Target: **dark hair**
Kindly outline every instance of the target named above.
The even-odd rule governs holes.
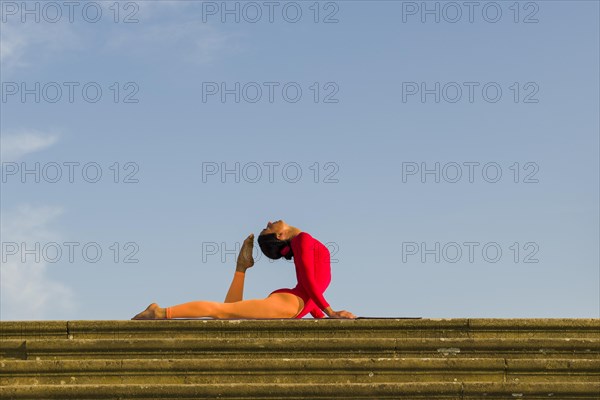
[[[271,259],[275,260],[281,258],[282,256],[289,260],[293,257],[293,253],[291,247],[291,240],[283,240],[277,239],[275,233],[258,235],[258,243],[264,255]],[[283,250],[286,248],[287,246],[287,250]]]

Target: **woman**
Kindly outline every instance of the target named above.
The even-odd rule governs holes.
[[[331,279],[330,266],[330,255],[327,247],[307,233],[280,220],[273,223],[269,222],[259,235],[258,241],[264,255],[272,259],[284,257],[289,260],[293,257],[298,283],[294,289],[283,288],[274,291],[265,299],[242,300],[245,271],[255,264],[252,255],[254,234],[249,235],[244,241],[237,260],[236,272],[224,302],[195,301],[164,308],[154,303],[131,319],[164,319],[210,317],[219,319],[232,318],[300,318],[309,313],[316,318],[323,318],[323,311],[331,318],[356,318],[355,315],[345,310],[335,312],[322,296]]]

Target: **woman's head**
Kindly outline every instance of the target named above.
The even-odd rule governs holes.
[[[269,222],[268,223],[266,228],[262,230],[258,238],[259,245],[264,255],[272,259],[280,259],[282,256],[289,260],[294,256],[291,249],[291,236],[292,231],[290,226],[286,224],[282,219],[273,223]]]

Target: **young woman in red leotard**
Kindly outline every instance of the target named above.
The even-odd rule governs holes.
[[[322,295],[331,281],[330,254],[325,246],[309,234],[280,220],[273,223],[269,222],[259,235],[258,241],[262,251],[268,258],[277,259],[284,257],[289,260],[293,256],[298,284],[293,288],[284,288],[273,291],[264,299],[242,300],[245,271],[254,265],[252,254],[254,235],[249,235],[245,240],[237,260],[236,271],[224,302],[194,301],[164,308],[154,303],[131,319],[162,319],[210,317],[219,319],[236,318],[301,318],[309,313],[316,318],[323,318],[325,313],[330,318],[357,318],[354,314],[346,310],[334,311]]]

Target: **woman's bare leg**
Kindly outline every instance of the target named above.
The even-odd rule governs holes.
[[[148,308],[131,319],[156,319],[189,318],[211,317],[216,319],[239,318],[248,318],[252,319],[265,318],[291,318],[295,317],[304,305],[302,299],[290,293],[275,293],[264,299],[256,299],[246,300],[230,303],[223,303],[208,301],[195,301],[164,308],[159,307],[157,303],[152,303]]]
[[[229,288],[228,292],[224,301],[224,303],[231,303],[243,300],[243,293],[245,277],[245,273],[240,271],[236,270],[232,281]]]
[[[224,302],[229,303],[235,302],[243,300],[243,294],[245,275],[246,270],[254,265],[253,255],[252,257],[254,235],[250,234],[244,241],[237,259],[236,270],[232,281]]]

